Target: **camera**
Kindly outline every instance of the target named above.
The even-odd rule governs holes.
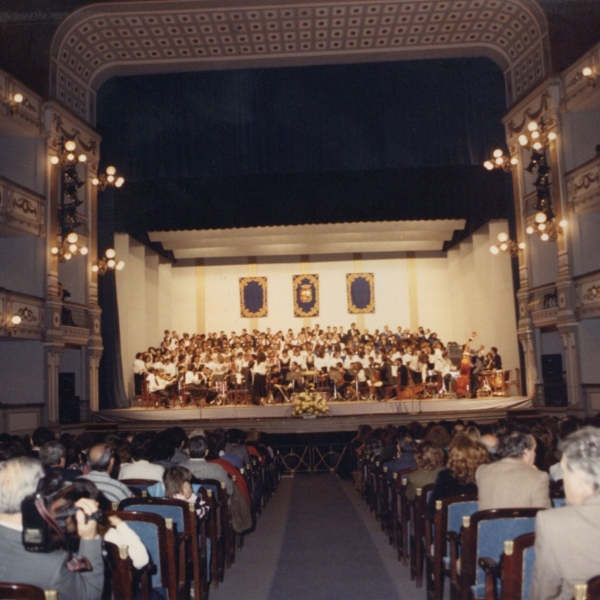
[[[74,504],[81,498],[90,497],[90,493],[76,485],[65,485],[58,475],[50,475],[40,479],[36,492],[23,500],[21,507],[23,522],[22,542],[25,549],[31,552],[50,552],[58,549],[62,549],[72,553],[77,552],[79,548],[79,540],[76,517],[75,516],[79,509]],[[98,519],[99,513],[89,518]]]

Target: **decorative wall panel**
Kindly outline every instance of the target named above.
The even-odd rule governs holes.
[[[294,317],[314,317],[319,316],[320,305],[319,302],[319,277],[316,273],[309,275],[293,275]]]
[[[349,314],[360,314],[375,313],[374,273],[354,273],[346,275],[347,299]]]
[[[244,277],[239,279],[240,302],[241,308],[241,316],[249,318],[266,317],[268,313],[267,292],[267,277]]]

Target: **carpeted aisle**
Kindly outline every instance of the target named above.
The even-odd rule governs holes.
[[[408,570],[397,561],[396,554],[381,531],[380,526],[350,483],[332,475],[303,475],[283,479],[278,490],[258,521],[257,529],[247,539],[232,568],[226,572],[225,580],[217,590],[211,590],[210,600],[422,600],[425,594],[424,589],[417,590],[409,575]]]
[[[336,600],[395,599],[399,597],[396,588],[380,558],[376,547],[355,509],[342,488],[342,484],[337,477],[329,475],[296,476],[294,482],[288,516],[278,564],[272,582],[268,600]]]

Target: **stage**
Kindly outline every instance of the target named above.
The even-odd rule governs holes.
[[[474,399],[418,399],[392,400],[377,402],[329,402],[330,414],[316,418],[292,418],[293,404],[279,404],[260,406],[248,405],[160,409],[136,407],[101,411],[94,415],[94,421],[116,424],[123,429],[157,429],[177,424],[188,430],[198,427],[203,427],[211,429],[237,427],[245,429],[254,427],[269,433],[309,433],[339,431],[355,431],[360,424],[369,424],[373,426],[407,423],[415,420],[423,423],[445,419],[452,420],[459,418],[485,424],[521,412],[526,415],[534,406],[530,397],[489,397]]]

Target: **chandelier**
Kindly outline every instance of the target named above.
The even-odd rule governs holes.
[[[493,170],[496,168],[500,168],[509,173],[514,165],[518,164],[518,159],[515,157],[510,157],[504,153],[501,149],[496,149],[493,153],[493,158],[490,160],[486,160],[482,165],[488,170]]]
[[[508,237],[510,236],[505,232],[500,232],[497,237],[499,244],[490,246],[490,252],[495,255],[501,253],[508,253],[513,258],[517,257],[519,250],[523,250],[527,245],[523,242],[518,243]]]

